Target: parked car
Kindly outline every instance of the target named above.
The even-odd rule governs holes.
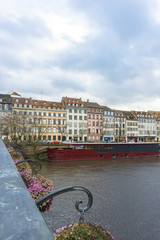
[[[71,143],[71,140],[65,140],[61,143]]]
[[[54,142],[51,143],[53,144],[60,144],[62,142],[58,141],[54,141]]]
[[[38,142],[40,143],[38,144],[49,144],[51,142],[47,140],[42,140]]]

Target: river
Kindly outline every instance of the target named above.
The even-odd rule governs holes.
[[[85,215],[85,221],[90,222],[97,223],[105,227],[114,236],[115,240],[160,240],[160,158],[156,158],[123,159],[104,160],[96,161],[64,162],[43,162],[41,174],[54,181],[54,190],[68,186],[80,185],[89,189],[93,196],[93,204],[90,210]],[[86,194],[82,192],[69,192],[54,198],[52,208],[49,212],[42,214],[50,230],[53,232],[60,227],[74,222],[78,220],[79,214],[74,206],[76,200],[79,199],[84,200],[85,204],[87,201]]]

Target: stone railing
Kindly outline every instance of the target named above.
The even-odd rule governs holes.
[[[43,219],[42,214],[38,211],[37,207],[23,181],[4,143],[0,139],[0,220],[1,218],[0,225],[0,239],[5,240],[53,240],[53,236]]]

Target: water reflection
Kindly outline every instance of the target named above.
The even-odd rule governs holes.
[[[100,224],[108,229],[116,239],[114,240],[143,240],[160,239],[160,158],[145,158],[141,159],[132,159],[110,160],[71,162],[59,162],[55,163],[47,162],[43,163],[41,174],[54,181],[54,190],[67,186],[80,185],[89,189],[93,195],[93,206],[85,215],[85,220],[88,221]],[[76,200],[80,198],[85,200],[85,193],[70,192],[56,197],[53,202],[53,206],[51,210],[43,215],[51,231],[54,232],[58,227],[78,221],[79,215],[74,206]]]

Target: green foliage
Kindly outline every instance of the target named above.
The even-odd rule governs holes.
[[[90,223],[86,223],[82,224],[78,223],[73,224],[75,225],[66,226],[61,228],[57,230],[55,236],[54,234],[55,240],[94,240],[114,240],[114,239],[110,233],[105,229],[99,225]]]

